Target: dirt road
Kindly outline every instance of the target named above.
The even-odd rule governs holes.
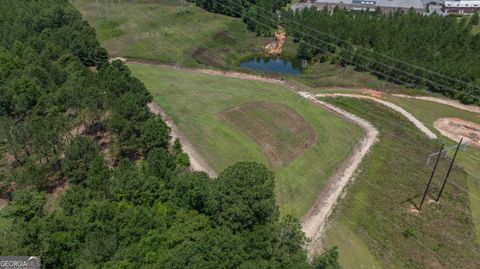
[[[399,94],[392,94],[392,96],[400,97],[405,98],[415,99],[429,101],[438,103],[450,106],[467,111],[473,112],[476,113],[480,113],[480,106],[468,105],[463,104],[457,100],[446,99],[442,98],[426,96],[414,96]]]
[[[171,129],[170,135],[172,138],[170,142],[173,144],[174,140],[177,138],[179,139],[182,145],[183,151],[188,154],[190,161],[190,168],[194,171],[202,171],[206,172],[209,176],[213,178],[217,177],[216,173],[205,161],[192,145],[187,138],[179,129],[165,112],[161,108],[158,104],[152,102],[147,105],[150,111],[154,114],[160,116]]]
[[[356,170],[363,159],[370,150],[373,145],[378,141],[378,130],[369,122],[357,116],[328,103],[318,100],[314,94],[307,92],[298,92],[301,96],[317,104],[327,110],[347,120],[352,122],[364,129],[365,135],[359,143],[355,147],[351,156],[346,160],[342,164],[331,177],[328,184],[318,196],[314,204],[306,215],[301,220],[302,229],[307,237],[311,240],[307,248],[308,254],[311,259],[321,248],[321,238],[327,221],[337,201],[347,185],[353,178]]]
[[[399,106],[389,102],[373,97],[364,95],[356,94],[331,93],[333,94],[317,94],[316,97],[338,97],[336,96],[354,98],[371,100],[381,104],[403,115],[428,137],[431,139],[437,139],[437,135],[432,132],[421,122],[417,119],[411,114]]]

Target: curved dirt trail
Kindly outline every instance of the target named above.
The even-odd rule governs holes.
[[[197,152],[193,146],[186,137],[173,122],[170,118],[162,109],[157,103],[151,102],[147,104],[147,105],[151,113],[161,117],[167,125],[171,130],[170,135],[172,138],[170,142],[173,144],[173,141],[177,138],[179,139],[182,145],[182,148],[185,153],[188,154],[190,162],[190,168],[194,171],[203,171],[207,173],[210,177],[215,178],[217,175],[215,171],[211,169],[202,157]]]
[[[327,185],[318,196],[314,204],[306,215],[302,218],[301,223],[302,229],[307,237],[311,240],[307,248],[308,254],[311,259],[321,248],[321,237],[325,227],[326,222],[340,196],[347,185],[353,178],[356,170],[363,159],[370,150],[373,145],[378,141],[378,130],[369,122],[357,116],[328,103],[318,100],[315,95],[308,92],[298,92],[301,96],[317,104],[327,110],[339,116],[360,126],[364,130],[365,135],[359,143],[355,147],[351,156],[346,160],[342,164],[331,177]]]
[[[392,96],[404,98],[415,99],[427,101],[434,102],[454,107],[463,110],[476,113],[480,113],[480,106],[468,105],[463,104],[457,100],[453,100],[435,97],[425,96],[413,96],[401,94],[391,94]]]
[[[421,131],[431,139],[437,139],[437,135],[431,131],[421,122],[417,119],[411,114],[399,106],[389,102],[373,97],[364,95],[356,94],[349,94],[335,93],[330,94],[316,94],[317,97],[348,97],[362,99],[367,99],[381,104],[403,115]]]

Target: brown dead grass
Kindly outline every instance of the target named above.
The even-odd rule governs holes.
[[[315,143],[316,137],[315,133],[311,126],[294,110],[286,105],[274,102],[260,101],[251,101],[219,113],[219,117],[240,130],[252,138],[261,149],[267,157],[271,165],[275,167],[280,167],[285,165],[301,155],[301,154]]]

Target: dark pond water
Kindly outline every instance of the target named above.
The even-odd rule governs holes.
[[[283,74],[292,75],[300,75],[302,72],[302,65],[300,59],[284,59],[280,58],[260,57],[256,57],[245,60],[241,63],[239,67],[246,69],[263,72]]]

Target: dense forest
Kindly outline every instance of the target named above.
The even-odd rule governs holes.
[[[406,13],[400,11],[384,15],[380,12],[351,12],[336,8],[333,13],[324,10],[311,9],[303,10],[298,12],[288,11],[282,14],[283,24],[290,35],[300,42],[298,57],[310,59],[318,55],[323,55],[325,60],[346,65],[353,65],[358,70],[371,72],[381,78],[414,87],[419,87],[444,94],[461,100],[466,103],[480,103],[480,34],[472,35],[472,24],[478,24],[477,14],[471,21],[467,17],[461,20],[456,17],[424,16],[416,13],[412,10]]]
[[[309,265],[303,247],[305,239],[297,220],[289,216],[280,219],[275,201],[274,176],[264,165],[245,161],[226,169],[214,180],[206,174],[187,170],[188,160],[179,143],[169,146],[169,127],[147,110],[147,103],[153,99],[140,81],[132,76],[128,68],[120,60],[109,63],[107,52],[98,45],[94,31],[69,4],[67,0],[3,0],[0,6],[0,130],[1,152],[0,183],[2,197],[10,200],[10,204],[0,211],[0,254],[5,255],[40,255],[44,268],[301,268],[339,268],[336,248],[330,249]]]
[[[352,65],[359,71],[368,71],[380,78],[411,87],[422,88],[456,98],[463,102],[480,104],[480,34],[472,35],[472,26],[479,24],[478,14],[470,18],[466,17],[462,19],[452,16],[425,16],[416,13],[412,10],[408,12],[400,11],[384,14],[379,10],[372,12],[363,11],[353,12],[337,8],[332,12],[315,8],[299,10],[295,12],[285,7],[290,1],[270,1],[266,0],[243,1],[196,0],[196,4],[211,11],[242,18],[250,30],[262,35],[270,35],[280,26],[286,29],[288,35],[294,37],[295,41],[300,42],[297,57],[307,59],[317,58],[323,61],[345,65]]]
[[[277,12],[287,5],[292,0],[193,0],[197,5],[209,11],[236,17],[242,17],[250,30],[260,35],[268,36],[272,36],[279,24],[279,19]]]

